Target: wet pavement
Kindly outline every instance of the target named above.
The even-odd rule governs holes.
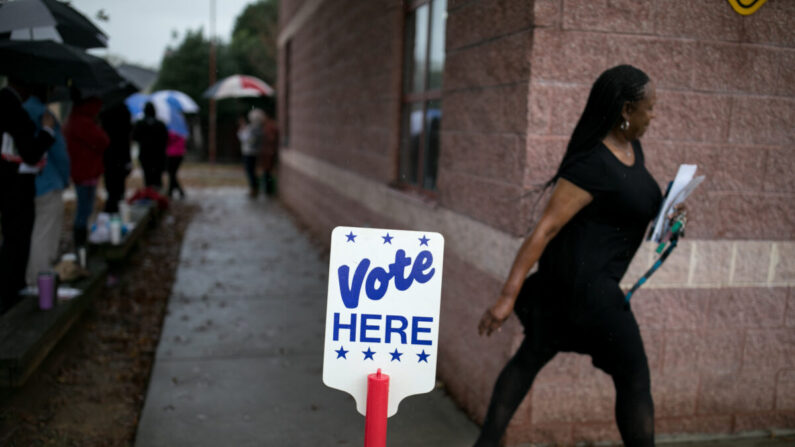
[[[202,207],[187,231],[137,435],[136,447],[222,446],[362,446],[364,418],[356,412],[354,401],[346,394],[322,385],[322,356],[328,264],[320,248],[295,226],[288,213],[273,199],[248,200],[245,190],[236,187],[189,191],[189,196]],[[439,388],[430,393],[404,399],[397,415],[389,419],[388,445],[412,447],[424,446],[455,447],[471,445],[478,429]]]

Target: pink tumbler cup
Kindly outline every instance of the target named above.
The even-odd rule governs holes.
[[[39,298],[39,308],[43,310],[51,309],[54,305],[56,293],[56,289],[55,272],[40,272],[37,279]]]

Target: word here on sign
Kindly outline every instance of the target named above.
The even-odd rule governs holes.
[[[347,392],[354,397],[359,413],[366,414],[367,376],[380,369],[390,377],[388,416],[395,415],[400,401],[405,397],[431,391],[435,384],[444,240],[439,233],[350,227],[337,227],[332,232],[327,303],[323,379],[327,386]]]

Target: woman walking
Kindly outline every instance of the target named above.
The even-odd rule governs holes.
[[[144,118],[136,123],[133,129],[133,140],[137,142],[139,146],[139,153],[138,157],[144,176],[144,181],[145,187],[150,187],[156,189],[159,193],[162,186],[162,173],[165,168],[166,158],[166,152],[168,140],[168,132],[166,126],[161,120],[157,118],[155,107],[151,102],[146,102],[144,109]]]
[[[479,333],[491,334],[515,311],[524,325],[526,338],[499,375],[476,447],[497,446],[509,422],[540,369],[560,351],[576,352],[590,355],[594,365],[611,375],[616,389],[615,416],[624,444],[631,446],[654,446],[654,413],[648,364],[638,325],[618,284],[643,239],[647,227],[658,211],[662,198],[658,185],[644,166],[644,156],[639,140],[654,117],[655,87],[644,72],[630,65],[621,65],[603,72],[593,85],[585,108],[574,130],[561,164],[549,184],[555,188],[538,224],[520,248],[499,298],[484,314],[479,324]],[[527,278],[528,273],[537,262],[539,270]]]

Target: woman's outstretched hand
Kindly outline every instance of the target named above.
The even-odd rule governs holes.
[[[485,333],[488,337],[493,332],[501,327],[505,320],[510,316],[513,309],[513,304],[511,300],[503,296],[501,296],[499,300],[492,306],[486,310],[480,320],[478,327],[478,331],[481,336]]]

